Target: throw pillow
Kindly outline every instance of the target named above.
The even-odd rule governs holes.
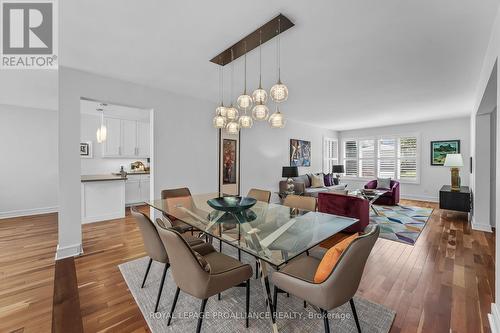
[[[195,256],[203,270],[207,272],[210,272],[211,268],[210,265],[203,256],[198,253],[199,252],[194,251],[192,252],[196,255]]]
[[[322,259],[316,271],[314,278],[314,283],[321,283],[325,281],[329,276],[335,267],[340,257],[343,252],[349,245],[353,241],[358,237],[357,233],[343,240],[328,250]]]
[[[390,182],[391,184],[391,178],[377,178],[377,189],[391,190],[390,189],[391,187]]]
[[[333,186],[334,184],[334,182],[332,174],[325,174],[324,177],[324,182],[325,186]]]
[[[311,183],[311,187],[314,188],[318,188],[325,187],[323,174],[317,175],[312,174]]]

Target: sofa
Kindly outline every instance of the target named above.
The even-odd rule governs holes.
[[[322,187],[316,188],[311,187],[311,181],[308,175],[301,175],[297,177],[293,177],[294,190],[295,194],[307,196],[316,197],[317,198],[319,193],[323,192],[338,191],[344,191],[347,185],[343,184]],[[287,192],[287,180],[283,180],[279,182],[279,189],[280,193]]]
[[[359,219],[360,221],[342,231],[352,233],[357,232],[363,232],[369,223],[369,203],[367,200],[354,196],[345,195],[332,192],[324,192],[318,194],[318,211],[320,212],[342,216]]]
[[[400,183],[397,181],[391,180],[390,185],[390,191],[384,194],[377,199],[374,204],[380,205],[393,206],[398,205],[400,198]],[[377,189],[378,185],[377,180],[373,180],[369,182],[363,187],[366,189]]]

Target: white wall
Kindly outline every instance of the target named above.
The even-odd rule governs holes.
[[[473,142],[471,146],[474,165],[473,167],[472,186],[474,193],[481,191],[490,191],[490,188],[481,188],[475,185],[474,179],[481,176],[476,173],[475,162],[475,146],[476,134],[476,115],[480,108],[484,92],[488,84],[489,79],[496,62],[500,54],[500,9],[497,13],[493,27],[488,48],[483,63],[483,65],[477,86],[475,103],[471,117],[471,138]],[[495,302],[498,302],[500,295],[500,239],[497,234],[496,240],[495,251]],[[491,329],[493,333],[500,332],[500,309],[497,304],[492,303],[492,312],[489,318]],[[500,174],[500,135],[498,135],[500,126],[500,117],[496,116],[496,131],[497,135],[496,150],[496,175]],[[499,177],[496,177],[496,207],[500,207],[500,186]],[[498,89],[500,77],[497,74],[497,92],[496,90],[497,102],[500,97]],[[498,215],[499,211],[497,208],[494,220],[498,220]]]
[[[57,111],[5,105],[0,105],[0,156],[2,156],[2,169],[0,173],[0,218],[36,214],[56,211],[58,206],[57,185],[58,164],[57,145]]]
[[[311,141],[311,167],[299,167],[299,174],[303,174],[317,172],[321,172],[323,165],[323,137],[337,138],[337,132],[331,130],[315,127],[300,123],[288,120],[284,129],[272,129],[267,122],[262,123],[258,122],[254,122],[253,128],[248,130],[242,130],[241,137],[241,191],[243,195],[251,188],[267,189],[273,193],[272,200],[277,200],[277,196],[275,192],[279,191],[279,181],[284,179],[281,177],[282,171],[282,166],[290,166],[290,139],[298,139]]]
[[[463,186],[467,186],[469,182],[470,135],[470,117],[458,118],[392,126],[343,131],[339,132],[340,152],[340,156],[343,156],[342,140],[348,138],[365,137],[383,135],[395,135],[413,133],[420,133],[420,184],[414,184],[402,183],[400,189],[402,198],[432,201],[438,201],[439,195],[439,190],[443,184],[451,184],[449,168],[430,165],[430,141],[459,139],[461,142],[461,152],[464,162],[464,168],[461,169],[460,174]],[[349,184],[349,188],[358,188],[363,186],[367,182],[363,181],[346,180],[344,182]]]
[[[474,192],[474,198],[473,215],[474,213],[473,227],[484,229],[489,228],[491,223],[490,218],[491,210],[490,206],[491,200],[491,190],[490,192],[491,182],[491,124],[490,123],[491,119],[490,113],[477,115],[476,120],[475,154],[475,169],[476,175],[482,175],[475,178],[475,185],[478,190]]]
[[[153,136],[155,144],[152,160],[153,177],[152,197],[158,197],[162,188],[189,186],[194,193],[217,192],[217,131],[211,126],[215,107],[214,103],[203,101],[140,85],[76,70],[61,66],[59,70],[59,150],[59,164],[60,168],[59,179],[60,205],[58,258],[79,254],[81,248],[80,197],[80,158],[78,152],[80,137],[80,98],[84,97],[109,103],[122,104],[145,109],[154,109],[154,127]]]
[[[146,164],[146,159],[138,159],[102,158],[102,151],[103,145],[98,143],[96,139],[96,130],[100,124],[101,119],[98,115],[81,114],[80,134],[81,142],[92,141],[93,157],[91,158],[81,158],[81,175],[100,174],[107,174],[120,171],[120,166],[124,166],[125,171],[130,171],[130,164],[135,161],[141,161]],[[144,110],[145,114],[150,112],[148,110]]]

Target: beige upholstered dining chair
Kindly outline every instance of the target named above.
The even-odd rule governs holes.
[[[162,241],[154,224],[147,215],[137,210],[136,207],[131,207],[131,213],[134,217],[137,223],[142,236],[145,249],[149,257],[149,261],[146,270],[141,287],[142,289],[144,286],[153,261],[161,263],[165,265],[161,279],[154,312],[157,312],[166,275],[166,273],[170,265],[167,253]],[[204,244],[202,240],[190,236],[185,236],[187,241],[191,247]],[[166,224],[160,220],[163,225]]]
[[[295,208],[302,210],[312,211],[316,211],[317,204],[316,199],[315,197],[306,196],[292,195],[287,195],[283,202],[283,205],[288,207]]]
[[[277,295],[278,291],[282,291],[287,292],[296,296],[319,308],[322,314],[324,321],[325,332],[330,333],[327,311],[335,308],[349,301],[351,306],[358,332],[362,332],[360,326],[353,298],[359,286],[365,265],[371,251],[379,235],[380,227],[377,225],[369,232],[355,239],[343,252],[334,268],[324,282],[320,283],[314,283],[314,277],[321,260],[311,256],[304,256],[292,261],[279,271],[272,274],[272,280],[275,286],[274,293],[275,312],[277,308]]]
[[[184,201],[192,201],[192,196],[189,188],[176,188],[174,189],[166,189],[161,191],[161,199],[164,200],[164,206],[173,206],[177,203],[181,201],[184,206],[187,203]],[[178,231],[182,233],[190,230],[192,235],[194,228],[178,219],[163,212],[164,217],[168,218],[172,224]],[[174,207],[168,207],[171,209]]]
[[[196,248],[191,248],[178,232],[172,229],[165,229],[158,227],[159,234],[170,256],[170,261],[172,268],[172,275],[177,287],[167,325],[170,325],[172,317],[178,298],[180,290],[190,295],[202,300],[197,326],[196,332],[200,332],[205,308],[208,298],[236,286],[246,287],[246,327],[248,327],[249,321],[249,316],[250,278],[253,274],[251,266],[243,263],[231,257],[216,251],[210,244],[206,243]]]
[[[250,189],[247,195],[247,197],[253,198],[257,200],[258,201],[260,201],[268,203],[270,202],[271,192],[269,191],[257,189],[251,188],[253,189]]]

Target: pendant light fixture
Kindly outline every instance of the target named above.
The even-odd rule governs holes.
[[[104,124],[104,108],[105,104],[101,104],[103,103],[99,104],[95,111],[97,111],[101,113],[101,123],[97,130],[96,134],[96,138],[98,143],[102,143],[106,141],[107,137],[107,129],[105,125]]]
[[[247,81],[247,77],[246,76],[247,71],[246,52],[247,54],[246,47],[246,40],[244,43],[244,89],[243,94],[239,96],[237,100],[237,104],[240,109],[245,111],[252,106],[252,97],[247,94],[246,85]]]
[[[284,128],[286,122],[283,115],[280,111],[278,105],[276,107],[276,112],[272,114],[269,118],[269,122],[271,127],[274,128]]]
[[[288,97],[288,88],[281,82],[280,73],[280,45],[281,21],[282,20],[278,19],[278,24],[277,47],[277,62],[278,76],[278,80],[276,84],[271,88],[270,92],[271,98],[272,98],[274,102],[279,103],[286,101]]]
[[[246,42],[243,44],[245,45],[244,64],[245,69],[244,70],[244,90],[243,95],[239,95],[237,102],[238,106],[244,110],[244,115],[240,116],[239,120],[239,124],[240,128],[251,128],[253,125],[253,121],[251,117],[247,115],[247,109],[251,107],[252,103],[252,97],[248,96],[246,92],[246,80],[247,82],[246,75],[247,64],[246,59],[247,58],[246,51]]]
[[[226,128],[226,132],[229,134],[238,134],[239,130],[238,117],[238,110],[237,108],[233,106],[233,94],[234,72],[234,58],[233,51],[231,48],[231,85],[230,89],[231,95],[230,94],[231,101],[231,105],[227,108],[226,115],[227,118],[229,122],[227,123]]]
[[[252,115],[253,119],[260,121],[268,119],[269,113],[269,108],[265,105],[267,101],[267,94],[266,90],[262,88],[262,52],[261,48],[262,42],[262,30],[260,30],[259,53],[259,86],[252,94],[252,98],[255,104],[252,110]]]
[[[219,90],[221,101],[220,105],[216,109],[216,114],[214,118],[213,119],[213,126],[216,128],[220,129],[225,128],[226,124],[226,118],[227,108],[224,106],[223,101],[223,67],[224,66],[220,65],[219,70]]]

